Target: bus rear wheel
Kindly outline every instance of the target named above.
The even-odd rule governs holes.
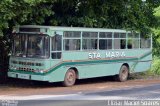
[[[119,74],[117,77],[117,80],[121,82],[123,82],[127,80],[128,79],[129,71],[128,67],[126,65],[122,65],[120,69]]]
[[[76,80],[76,74],[74,69],[68,69],[68,70],[65,75],[64,81],[63,82],[63,86],[67,87],[72,86],[75,84]]]

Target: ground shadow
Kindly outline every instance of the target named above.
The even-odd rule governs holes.
[[[41,88],[56,87],[63,87],[61,82],[52,83],[48,82],[36,81],[27,80],[19,79],[12,78],[8,78],[4,81],[0,82],[0,87],[6,87],[4,86],[9,87],[28,88]],[[76,85],[80,85],[91,84],[101,83],[110,82],[118,82],[115,80],[115,76],[107,76],[105,77],[99,77],[95,78],[81,79],[76,81]],[[132,75],[132,76],[128,78],[128,80],[139,79],[139,78],[133,76],[135,75]]]

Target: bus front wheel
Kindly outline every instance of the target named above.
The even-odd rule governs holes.
[[[123,82],[127,80],[128,79],[129,71],[128,67],[126,65],[122,65],[120,69],[119,74],[117,77],[117,80],[121,82]]]
[[[73,86],[75,84],[76,78],[76,74],[74,69],[68,69],[68,70],[65,75],[64,82],[63,80],[63,85],[66,87]]]

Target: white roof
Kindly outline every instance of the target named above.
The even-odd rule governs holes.
[[[23,26],[19,26],[17,27],[26,28],[46,28],[51,30],[60,31],[83,31],[98,32],[122,32],[120,33],[131,32],[129,31],[119,29],[115,29],[101,28],[94,28],[80,27],[70,27],[56,26],[47,26],[33,25],[21,25]]]

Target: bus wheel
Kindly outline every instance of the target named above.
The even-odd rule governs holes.
[[[117,77],[118,81],[123,82],[127,80],[128,79],[129,71],[128,67],[126,65],[122,65],[118,76],[117,75],[118,79]]]
[[[76,78],[76,74],[74,69],[68,69],[68,71],[67,71],[64,79],[63,84],[65,87],[73,86],[75,84]]]

